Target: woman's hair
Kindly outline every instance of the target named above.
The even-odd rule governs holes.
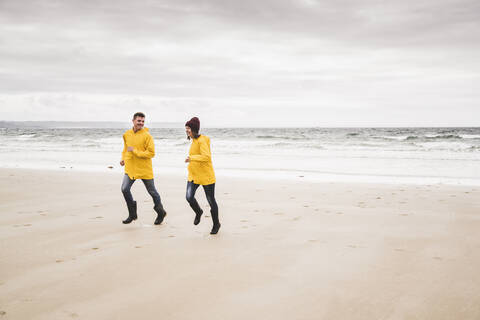
[[[194,138],[195,139],[196,139],[201,135],[197,132],[192,130],[192,134]],[[190,140],[190,136],[188,135],[187,134],[187,139]],[[190,126],[189,128],[191,129]]]

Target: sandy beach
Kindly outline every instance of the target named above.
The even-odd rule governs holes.
[[[478,276],[480,265],[480,191],[478,187],[438,185],[400,185],[325,183],[306,182],[299,176],[297,180],[281,181],[218,177],[216,192],[222,226],[218,235],[210,236],[211,220],[207,210],[199,226],[193,226],[193,213],[185,200],[185,176],[156,175],[155,181],[168,215],[161,226],[154,226],[153,204],[140,180],[131,188],[139,207],[139,219],[130,225],[121,224],[128,213],[119,187],[123,176],[113,173],[82,173],[71,170],[53,171],[18,169],[0,169],[0,226],[1,230],[0,295],[0,319],[349,319],[480,319],[480,280]],[[202,207],[207,207],[203,189],[198,189],[197,198]]]

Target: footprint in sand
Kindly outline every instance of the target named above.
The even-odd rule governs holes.
[[[306,205],[304,205],[302,206],[308,208],[310,206]]]
[[[433,257],[433,259],[438,260],[443,260],[443,258],[438,256],[434,256],[436,257]]]
[[[297,221],[302,217],[298,216],[296,217],[295,217],[291,220],[296,221]]]
[[[225,192],[224,195],[228,195],[230,193]]]
[[[259,210],[254,210],[254,212],[259,212]]]
[[[345,214],[342,212],[338,212],[335,214],[340,215]]]
[[[240,222],[248,222],[248,220],[240,220]]]
[[[13,225],[13,227],[20,227],[22,225]]]
[[[32,226],[32,224],[25,224],[22,226]]]
[[[100,207],[100,205],[94,205],[91,207]]]
[[[54,262],[58,263],[62,263],[63,261],[64,260],[58,259]]]
[[[313,210],[315,211],[319,211],[319,209],[317,208],[315,209]]]
[[[376,199],[381,199],[381,197],[376,197]]]
[[[6,312],[2,310],[1,312],[0,310],[0,316],[2,316],[6,315]]]
[[[142,248],[142,246],[135,246],[135,248]]]
[[[171,238],[175,237],[175,235],[170,235],[167,237]]]
[[[100,248],[96,247],[94,247],[90,249],[94,250],[98,250]]]

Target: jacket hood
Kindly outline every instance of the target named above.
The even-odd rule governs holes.
[[[136,132],[145,132],[143,131],[148,132],[149,132],[149,129],[146,127],[144,127],[140,130]],[[130,129],[133,133],[135,133],[133,129],[134,128]]]

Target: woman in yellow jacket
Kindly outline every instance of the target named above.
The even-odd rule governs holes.
[[[195,213],[194,225],[199,225],[203,212],[195,198],[195,193],[200,184],[202,185],[206,195],[206,197],[211,209],[210,211],[213,222],[213,227],[210,234],[217,234],[221,225],[218,216],[218,208],[214,194],[216,181],[211,158],[210,141],[209,137],[199,134],[200,122],[197,117],[193,117],[192,119],[186,122],[185,127],[188,139],[192,139],[189,155],[185,160],[188,165],[188,178],[186,194],[186,199]]]

